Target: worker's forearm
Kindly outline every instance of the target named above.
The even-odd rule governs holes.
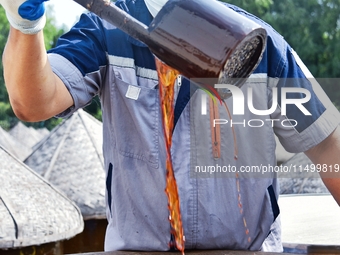
[[[14,29],[11,29],[6,47],[4,51],[3,58],[4,72],[5,82],[13,109],[17,116],[22,119],[28,121],[37,121],[49,118],[60,111],[60,109],[70,106],[69,98],[67,98],[68,102],[60,102],[66,106],[61,105],[57,105],[59,95],[62,91],[64,86],[57,86],[61,81],[56,77],[52,71],[48,61],[44,43],[43,33],[41,32],[35,35],[26,35]]]
[[[340,127],[338,127],[331,135],[318,145],[306,152],[306,154],[311,160],[314,164],[318,164],[328,166],[328,172],[321,171],[320,174],[323,181],[339,205],[340,205],[340,172],[334,172],[335,166],[340,164]]]

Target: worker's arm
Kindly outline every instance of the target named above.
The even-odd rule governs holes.
[[[305,152],[306,154],[311,160],[314,164],[324,164],[328,166],[328,172],[325,173],[321,171],[320,174],[323,181],[330,192],[340,206],[340,172],[336,173],[334,170],[336,166],[340,165],[340,127],[338,127],[331,135],[319,144],[309,150]]]
[[[52,71],[48,60],[42,31],[32,35],[28,34],[24,34],[18,30],[11,28],[9,35],[7,44],[4,51],[3,60],[5,83],[8,91],[11,104],[16,115],[21,119],[27,121],[38,121],[47,119],[63,111],[73,105],[73,99],[63,83]]]
[[[65,110],[69,107],[73,105],[73,99],[60,79],[53,73],[49,64],[45,47],[43,33],[42,31],[46,22],[44,2],[48,0],[0,0],[0,3],[6,12],[6,16],[11,26],[8,40],[3,55],[3,63],[5,83],[8,91],[11,104],[16,115],[21,119],[27,121],[38,121],[47,119]]]

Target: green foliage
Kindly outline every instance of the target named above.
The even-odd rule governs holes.
[[[221,0],[221,2],[224,2],[232,4],[237,6],[259,17],[261,17],[266,14],[269,10],[274,1],[270,0],[257,0],[253,1],[245,0]]]
[[[8,130],[12,125],[15,121],[15,117],[9,103],[6,103],[1,101],[0,104],[0,127],[6,130]]]
[[[67,28],[64,26],[60,28],[56,26],[56,22],[54,14],[54,12],[51,6],[48,6],[51,8],[47,8],[46,12],[47,20],[46,24],[44,28],[44,36],[46,49],[48,50],[55,46],[58,38],[67,31]]]
[[[102,119],[102,114],[100,100],[98,96],[96,96],[89,105],[84,108],[84,110],[96,118],[101,121]]]
[[[60,118],[51,118],[45,121],[37,122],[22,122],[27,126],[28,126],[32,127],[36,129],[43,128],[48,128],[46,129],[51,130],[62,122],[62,119]],[[13,127],[13,125],[10,126]]]
[[[7,92],[4,84],[3,71],[3,67],[1,62],[0,67],[0,74],[1,72],[0,79],[0,126],[4,129],[9,129],[11,125],[15,118],[12,113],[11,107],[10,106]],[[7,39],[9,31],[9,24],[6,17],[4,9],[0,6],[0,52],[3,52]]]
[[[0,6],[0,52],[3,52],[7,39],[7,38],[9,31],[9,24],[6,17],[4,9]],[[8,97],[4,84],[3,71],[3,67],[1,62],[0,67],[0,74],[1,72],[0,79],[0,102],[8,102]]]
[[[339,35],[339,24],[340,0],[298,0],[300,1],[289,0],[281,1],[277,0],[273,0],[275,4],[271,5],[270,12],[265,15],[264,19],[268,21],[271,25],[278,30],[293,47],[311,71],[315,77],[340,77],[339,61],[340,55],[335,53],[340,53],[340,48],[338,45]]]
[[[257,0],[253,1],[241,0],[227,0],[223,2],[228,2],[236,5],[256,15],[268,23],[277,30],[294,49],[311,72],[316,78],[336,78],[340,77],[340,46],[339,42],[340,36],[340,0],[334,0]],[[325,91],[333,102],[337,105],[340,105],[340,93],[339,86],[334,81],[322,84]]]
[[[339,43],[340,35],[340,0],[284,0],[286,1],[273,0],[270,11],[264,15],[263,19],[267,21],[283,35],[287,41],[295,50],[314,76],[317,78],[335,78],[340,77],[340,47]],[[323,88],[333,102],[340,106],[340,91],[337,84],[328,82],[323,84]]]

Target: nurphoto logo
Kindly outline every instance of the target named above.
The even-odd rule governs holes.
[[[302,105],[308,102],[311,98],[311,94],[309,90],[303,88],[289,87],[284,87],[280,89],[281,95],[281,100],[280,105],[281,115],[285,116],[287,112],[287,105],[295,105],[303,114],[307,116],[312,114]],[[214,87],[216,89],[228,89],[232,95],[233,110],[232,113],[234,115],[245,115],[245,97],[242,90],[238,87],[234,85],[226,84],[215,84]],[[255,108],[253,102],[253,88],[248,86],[247,93],[247,106],[249,111],[255,115],[260,116],[267,116],[273,113],[277,110],[278,104],[278,88],[273,86],[272,91],[272,104],[270,109],[260,110]],[[251,127],[260,127],[264,125],[264,121],[261,119],[249,119],[246,124],[246,120],[242,122],[233,123],[232,120],[222,119],[214,119],[214,127],[217,125],[223,125],[229,123],[232,125],[235,124],[241,124],[245,126],[247,124]],[[277,119],[266,119],[265,121],[271,122],[273,126],[276,121],[280,121],[282,126],[289,127],[294,127],[298,124],[297,120],[291,119],[285,119],[281,120]],[[204,93],[201,99],[201,115],[207,115],[207,98],[208,94]],[[296,93],[304,95],[304,97],[294,98],[288,98],[287,94],[291,94]]]

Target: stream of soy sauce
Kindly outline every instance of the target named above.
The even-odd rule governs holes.
[[[174,237],[174,244],[169,245],[173,245],[184,255],[184,243],[185,239],[183,231],[180,209],[180,203],[177,185],[174,173],[171,156],[172,133],[174,126],[174,84],[177,77],[180,73],[176,70],[170,67],[157,58],[156,59],[156,66],[159,79],[159,88],[162,118],[163,127],[165,139],[166,152],[167,156],[166,161],[166,186],[165,191],[168,199],[169,219],[171,227],[171,232]]]
[[[171,232],[174,237],[174,244],[170,243],[170,245],[174,246],[184,255],[184,245],[185,239],[181,217],[180,206],[180,202],[177,185],[174,173],[171,156],[172,135],[174,126],[174,86],[177,76],[181,74],[176,70],[167,65],[156,57],[156,65],[159,81],[159,90],[161,107],[162,121],[165,139],[166,155],[167,155],[166,162],[166,185],[165,192],[168,199],[169,219],[171,226]],[[241,197],[240,178],[237,173],[235,177],[238,196],[238,206],[243,219],[246,236],[248,236],[247,241],[251,243],[251,238],[249,235],[249,230],[247,225],[247,221],[244,215],[242,201]],[[234,141],[234,159],[238,160],[238,151],[235,131],[233,127],[232,130]],[[223,104],[227,112],[230,119],[232,118],[227,105],[224,100],[222,104]]]

